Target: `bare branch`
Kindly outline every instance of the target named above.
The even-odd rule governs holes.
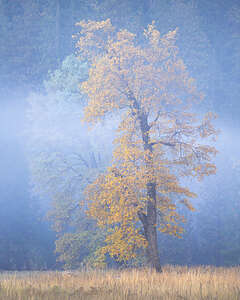
[[[160,109],[157,114],[155,120],[154,118],[154,122],[153,120],[149,125],[150,128],[157,122],[160,116],[161,112]]]
[[[162,144],[168,146],[175,147],[176,145],[176,143],[165,142],[163,141],[160,141],[156,142],[152,142],[151,144],[152,146],[158,144]]]
[[[88,162],[83,158],[81,154],[75,152],[73,153],[72,154],[78,157],[84,164],[88,169],[89,165]]]

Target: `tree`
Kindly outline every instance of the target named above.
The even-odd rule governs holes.
[[[94,131],[89,132],[84,124],[79,127],[79,121],[83,115],[83,110],[86,100],[78,87],[79,82],[87,79],[88,75],[87,64],[80,61],[72,54],[64,60],[60,68],[51,73],[45,83],[45,94],[40,95],[35,93],[28,98],[28,130],[27,134],[28,146],[28,157],[33,193],[42,200],[42,205],[52,223],[53,229],[57,232],[56,251],[59,255],[58,259],[63,262],[65,268],[76,268],[92,259],[95,251],[98,247],[104,233],[99,231],[94,220],[89,220],[85,213],[86,208],[82,203],[84,187],[97,176],[98,172],[103,171],[111,157],[112,148],[106,145],[112,138],[112,132],[113,124],[105,125],[104,136],[102,126],[96,126]],[[96,139],[101,135],[101,140]]]
[[[0,62],[0,73],[1,81],[6,90],[7,86],[11,90],[20,86],[21,90],[32,88],[40,85],[48,70],[56,67],[57,60],[55,56],[55,45],[54,41],[55,33],[55,28],[53,25],[55,11],[53,5],[53,1],[34,1],[30,0],[22,1],[17,0],[12,2],[2,0],[0,6],[1,19],[3,20],[0,31],[1,31]]]
[[[184,177],[196,177],[200,179],[205,175],[215,174],[215,165],[211,162],[211,158],[216,152],[215,147],[201,143],[203,138],[213,137],[216,133],[211,121],[214,115],[210,113],[198,118],[194,112],[196,103],[203,98],[197,91],[193,79],[189,77],[183,62],[179,57],[175,43],[176,29],[162,36],[152,23],[144,32],[145,43],[141,44],[137,42],[135,35],[125,30],[117,31],[108,20],[100,22],[80,22],[81,29],[77,45],[80,57],[87,59],[90,66],[89,77],[81,86],[89,98],[88,105],[85,110],[85,121],[95,123],[110,114],[120,113],[121,121],[118,130],[118,136],[115,140],[116,147],[113,153],[112,165],[91,184],[86,189],[86,199],[88,203],[89,215],[95,218],[100,226],[106,226],[108,231],[106,246],[102,248],[102,254],[108,253],[120,260],[130,260],[145,248],[149,265],[160,272],[161,268],[157,244],[157,225],[161,232],[180,236],[182,232],[181,222],[185,220],[176,210],[178,203],[183,203],[188,209],[193,209],[188,199],[197,196],[187,188],[182,186]]]

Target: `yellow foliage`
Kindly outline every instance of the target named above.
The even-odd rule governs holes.
[[[126,30],[118,31],[112,26],[110,20],[99,22],[80,22],[81,29],[77,46],[80,55],[88,60],[90,64],[89,79],[81,84],[81,89],[87,94],[89,101],[85,111],[85,122],[97,122],[107,115],[121,112],[121,122],[118,129],[112,165],[90,185],[86,188],[86,198],[89,203],[89,215],[97,219],[99,226],[106,226],[109,232],[103,252],[117,257],[121,260],[128,260],[135,257],[137,250],[147,246],[147,242],[142,230],[142,221],[139,217],[140,213],[147,216],[149,202],[153,203],[158,216],[158,226],[160,231],[180,237],[184,229],[180,225],[185,219],[177,213],[177,203],[183,203],[189,210],[195,210],[188,199],[197,196],[179,183],[182,176],[190,176],[200,178],[215,173],[215,166],[211,161],[212,156],[216,154],[215,148],[211,146],[200,144],[200,139],[215,136],[217,132],[211,123],[215,116],[209,113],[201,121],[193,111],[192,107],[202,99],[202,95],[196,90],[195,81],[190,77],[182,60],[179,56],[177,47],[175,43],[176,35],[176,30],[162,36],[152,22],[144,32],[145,44],[139,45],[135,35]],[[155,196],[151,196],[149,185],[151,186]]]

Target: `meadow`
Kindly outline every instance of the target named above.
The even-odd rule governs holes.
[[[194,267],[166,266],[162,268],[164,272],[160,274],[148,269],[130,269],[118,271],[116,270],[95,270],[73,271],[56,271],[14,272],[4,272],[0,273],[0,300],[29,300],[80,299],[85,300],[96,299],[100,300],[145,299],[155,300],[160,299],[168,300],[191,299],[240,300],[240,267],[222,268],[224,267]]]

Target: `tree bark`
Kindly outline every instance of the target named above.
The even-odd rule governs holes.
[[[159,255],[158,249],[157,236],[157,221],[156,198],[156,184],[152,178],[147,185],[147,194],[148,198],[147,209],[147,213],[143,219],[145,224],[143,224],[145,237],[148,243],[146,251],[149,267],[154,268],[157,272],[162,272]],[[153,146],[151,143],[149,135],[149,130],[150,128],[148,124],[147,117],[145,114],[142,114],[140,118],[140,124],[143,142],[145,151],[149,151],[151,156],[153,152]],[[149,157],[146,162],[147,169],[149,169],[151,174],[153,170],[153,162],[152,157]]]
[[[147,213],[140,211],[138,213],[139,218],[143,225],[145,237],[148,243],[146,251],[146,254],[149,266],[154,269],[158,272],[162,272],[159,255],[158,249],[157,236],[157,219],[156,196],[156,184],[154,180],[154,173],[152,179],[148,182],[147,187],[147,194],[148,198],[147,207]],[[144,150],[148,152],[150,156],[145,160],[147,170],[151,173],[153,172],[153,160],[152,156],[153,150],[153,145],[151,142],[149,134],[150,127],[148,123],[148,117],[146,113],[141,110],[140,106],[132,92],[129,89],[128,94],[128,99],[132,102],[133,114],[137,114],[137,118],[140,124],[140,127],[142,138]]]
[[[147,187],[148,193],[148,195],[150,199],[148,202],[147,207],[147,222],[146,233],[148,244],[147,250],[147,254],[149,261],[150,266],[155,269],[156,269],[157,272],[162,272],[161,268],[157,241],[157,226],[156,228],[157,223],[156,202],[156,185],[152,183],[149,183]]]
[[[156,186],[153,184],[149,183],[148,188],[147,186],[148,192],[148,194],[151,194],[152,196],[148,202],[147,205],[147,214],[140,212],[138,213],[140,221],[142,222],[144,230],[144,234],[146,239],[148,243],[146,251],[146,255],[148,263],[149,266],[154,269],[158,272],[162,272],[159,255],[158,249],[157,236],[157,230],[156,225],[157,223],[156,204],[154,201],[156,193]]]

